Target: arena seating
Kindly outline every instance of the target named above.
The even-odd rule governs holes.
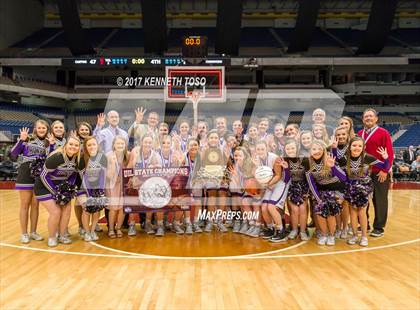
[[[406,132],[399,137],[394,143],[395,148],[396,147],[405,147],[411,145],[416,146],[420,145],[420,134],[419,136],[420,130],[420,123],[414,123],[408,127]]]

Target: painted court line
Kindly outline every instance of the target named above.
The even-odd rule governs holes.
[[[264,252],[253,254],[248,254],[228,256],[219,256],[216,258],[224,258],[229,259],[260,256],[279,253],[288,250],[296,248],[308,242],[306,241],[302,241],[294,245],[288,246],[288,247],[276,250]],[[102,245],[95,242],[91,242],[91,244],[99,248],[107,250],[113,252],[117,252],[117,253],[133,255],[150,258],[173,257],[175,256],[167,256],[157,255],[138,253],[127,251],[125,251]],[[201,257],[195,256],[196,257],[189,256],[185,256],[187,257],[182,257],[180,258],[186,259],[190,258],[195,259],[207,259],[211,257],[199,256]]]
[[[227,257],[181,257],[159,256],[154,258],[150,258],[146,256],[134,255],[126,255],[106,254],[75,252],[69,252],[50,249],[31,248],[31,247],[9,244],[2,242],[1,241],[0,246],[34,251],[68,255],[91,256],[97,257],[118,258],[141,259],[177,260],[244,260],[267,259],[276,259],[293,258],[306,257],[330,255],[354,253],[357,252],[365,252],[401,246],[419,242],[420,238],[416,239],[392,244],[349,250],[327,252],[323,252],[300,254],[294,254],[274,256],[266,256],[244,257],[239,256]]]

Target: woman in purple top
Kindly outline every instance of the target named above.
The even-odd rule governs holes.
[[[365,152],[365,142],[363,138],[357,136],[350,140],[349,147],[347,151],[346,156],[342,158],[346,170],[347,178],[347,186],[345,196],[345,198],[350,205],[350,213],[353,236],[347,242],[351,245],[358,243],[357,234],[357,229],[359,222],[362,230],[362,236],[359,244],[362,246],[368,246],[367,231],[367,220],[366,207],[373,192],[373,187],[369,172],[370,167],[374,166],[379,169],[388,170],[390,165],[386,148],[379,147],[377,151],[382,157],[384,161],[379,160]]]
[[[80,140],[75,136],[69,136],[63,148],[59,148],[48,156],[40,176],[36,181],[34,188],[34,192],[37,198],[47,210],[49,214],[48,223],[49,238],[48,239],[48,246],[52,247],[57,245],[57,239],[58,229],[60,236],[58,241],[64,244],[68,244],[72,242],[66,235],[66,231],[69,221],[71,213],[71,200],[76,195],[77,189],[75,185],[76,179],[79,173],[83,173],[84,167],[84,161],[80,156]]]
[[[36,177],[38,178],[42,165],[47,153],[48,141],[46,138],[49,130],[49,124],[43,120],[37,120],[34,125],[33,133],[29,135],[29,128],[24,128],[20,129],[20,136],[18,141],[11,150],[12,157],[19,157],[19,163],[18,174],[15,188],[20,192],[20,224],[22,233],[21,238],[21,243],[29,243],[31,239],[39,241],[44,239],[36,231],[37,227],[39,210],[39,205],[33,194],[33,189]],[[27,231],[29,208],[30,210],[30,236]]]

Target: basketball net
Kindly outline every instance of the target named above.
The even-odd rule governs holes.
[[[203,90],[194,90],[186,92],[186,98],[191,101],[193,105],[194,119],[194,125],[197,126],[198,120],[198,104],[201,100],[201,99],[206,97],[206,94],[205,89],[203,86]]]

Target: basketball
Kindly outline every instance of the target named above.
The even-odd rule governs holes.
[[[261,166],[257,168],[255,172],[255,179],[261,184],[265,184],[269,182],[272,179],[273,175],[273,169],[267,166]]]
[[[244,182],[244,189],[246,193],[252,196],[256,196],[260,194],[261,192],[260,184],[256,179],[252,178],[248,179]]]

